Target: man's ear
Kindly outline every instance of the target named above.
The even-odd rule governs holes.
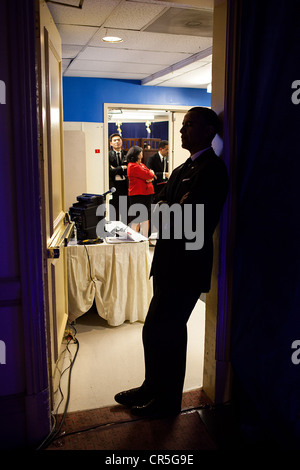
[[[213,125],[207,125],[206,128],[206,132],[207,136],[211,138],[211,140],[214,138],[215,134],[215,129]]]

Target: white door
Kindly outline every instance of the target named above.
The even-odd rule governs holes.
[[[45,2],[41,0],[40,5],[40,94],[41,98],[40,103],[41,154],[41,178],[43,183],[42,194],[42,202],[44,257],[45,295],[47,307],[47,331],[49,358],[49,372],[51,377],[52,393],[52,404],[53,402],[53,391],[56,387],[57,380],[56,373],[56,366],[68,316],[67,292],[66,257],[64,245],[72,230],[72,226],[69,222],[64,211],[64,175],[62,102],[61,41],[59,34]]]

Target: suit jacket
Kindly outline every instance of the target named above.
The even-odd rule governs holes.
[[[164,181],[167,181],[163,178],[164,168],[164,164],[161,160],[161,158],[158,152],[148,157],[146,165],[148,168],[153,170],[157,178],[154,182],[154,187],[155,187]],[[168,172],[168,159],[166,159],[166,166],[165,171]]]
[[[110,187],[114,186],[116,177],[116,175],[118,175],[126,178],[127,174],[127,170],[122,170],[122,165],[127,165],[126,154],[125,150],[121,150],[121,166],[118,161],[116,152],[114,150],[110,150],[109,153],[109,181]]]
[[[199,294],[210,290],[211,277],[213,258],[213,233],[218,223],[223,205],[228,192],[228,179],[227,172],[224,162],[215,154],[213,150],[209,149],[199,156],[194,162],[189,158],[186,162],[175,169],[172,173],[162,192],[158,196],[170,206],[181,201],[185,195],[185,200],[181,204],[183,212],[189,203],[195,217],[197,204],[204,204],[204,246],[198,250],[186,250],[186,241],[192,242],[185,235],[183,225],[183,235],[181,239],[176,239],[171,235],[170,239],[158,239],[155,250],[150,274],[155,277],[155,282],[164,286],[176,286],[181,289],[190,290],[198,290]]]

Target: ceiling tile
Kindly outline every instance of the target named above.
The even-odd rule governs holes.
[[[68,70],[82,70],[88,72],[92,71],[109,72],[118,72],[122,73],[127,72],[132,72],[140,74],[144,77],[145,76],[154,73],[160,69],[160,65],[150,65],[141,63],[120,62],[111,61],[79,60],[78,59],[73,61]]]
[[[130,80],[137,80],[141,81],[144,76],[144,74],[133,73],[131,72],[127,73],[127,72],[122,73],[118,72],[117,73],[109,72],[111,73],[106,72],[102,72],[93,71],[89,72],[88,77],[95,78],[101,78],[114,79],[121,80],[119,79]],[[81,70],[82,71],[73,70],[71,71],[67,70],[64,75],[65,76],[78,77],[87,77],[87,76],[86,72]]]
[[[87,47],[80,55],[78,58],[88,60],[106,60],[120,62],[142,63],[147,64],[155,64],[165,66],[165,67],[172,63],[177,62],[189,56],[190,55],[182,53],[162,52],[157,52],[138,50],[118,50],[118,48],[113,48],[109,49],[97,47]]]
[[[211,82],[211,64],[205,64],[207,65],[200,66],[190,71],[176,71],[176,73],[171,73],[162,77],[156,79],[152,81],[147,82],[146,85],[151,86],[169,86],[178,87],[201,88],[206,88],[207,84]]]
[[[67,45],[86,45],[97,31],[99,29],[95,27],[80,26],[66,25],[58,25],[57,27],[62,40],[62,44]]]
[[[48,6],[51,13],[56,24],[88,25],[91,26],[101,26],[113,11],[119,4],[121,0],[84,0],[82,9],[69,7],[61,5],[57,5],[52,3],[48,3]]]
[[[157,16],[165,10],[165,6],[155,4],[143,3],[138,3],[124,2],[126,3],[121,3],[119,7],[113,11],[109,18],[105,22],[104,26],[107,27],[127,29],[140,30],[147,25],[150,21],[154,20]]]
[[[71,61],[70,59],[62,59],[62,71],[64,72],[67,68]]]
[[[65,59],[72,59],[76,57],[82,48],[82,46],[78,45],[64,45],[63,43],[62,48],[62,58]]]
[[[206,49],[212,45],[212,39],[193,36],[193,37],[177,35],[179,36],[160,33],[155,33],[120,30],[109,29],[109,34],[121,36],[123,38],[123,42],[118,44],[118,47],[124,49],[134,49],[155,51],[176,52],[182,52],[192,54],[199,52],[202,50]],[[93,46],[95,45],[104,44],[101,39],[105,33],[105,31],[102,27],[94,36],[89,45]],[[111,47],[111,44],[105,44],[105,47]]]
[[[211,72],[211,57],[203,57],[212,46],[212,37],[199,36],[198,26],[194,23],[203,20],[206,26],[211,19],[212,8],[203,13],[208,3],[212,4],[213,0],[195,0],[194,6],[182,4],[178,1],[156,0],[84,0],[82,9],[47,3],[62,39],[62,68],[66,76],[100,77],[104,78],[141,80],[143,84],[166,86],[199,87]],[[123,37],[123,42],[118,44],[106,44],[101,39],[106,32]],[[71,5],[78,5],[80,0],[60,0]],[[199,79],[200,73],[204,77]]]
[[[213,10],[202,9],[180,8],[171,7],[163,14],[148,26],[145,31],[148,31],[158,33],[166,33],[170,34],[208,37],[212,37],[213,25]]]

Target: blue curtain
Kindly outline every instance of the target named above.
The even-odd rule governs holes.
[[[299,148],[300,120],[300,106],[292,103],[292,82],[300,78],[300,53],[299,2],[295,0],[262,1],[254,0],[242,0],[241,5],[241,31],[236,110],[238,204],[237,232],[234,268],[232,346],[231,360],[239,386],[247,395],[243,412],[248,415],[245,422],[255,416],[261,420],[261,430],[267,430],[270,439],[279,439],[282,445],[288,447],[293,439],[300,440],[300,365],[293,365],[291,344],[295,340],[300,339],[300,226],[299,215],[300,193],[300,153]]]
[[[150,126],[151,133],[148,135],[146,126],[144,122],[130,123],[124,123],[121,125],[122,135],[123,138],[148,138],[146,137],[155,138],[159,138],[162,140],[168,140],[168,121],[162,122],[152,122]],[[118,132],[117,125],[114,123],[109,123],[108,127],[109,135],[113,133]]]

